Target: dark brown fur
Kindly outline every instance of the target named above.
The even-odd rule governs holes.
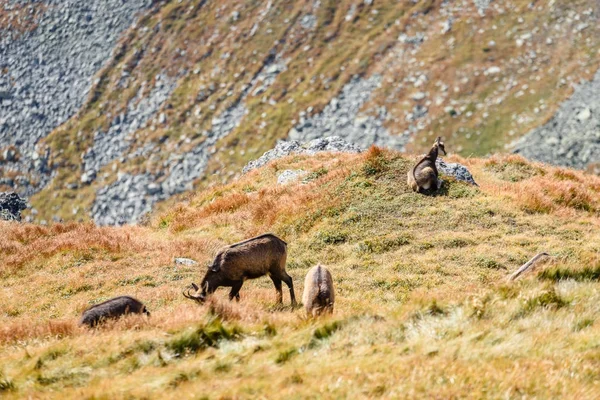
[[[267,275],[271,278],[278,294],[278,302],[282,304],[282,280],[289,287],[292,306],[296,304],[292,278],[287,273],[285,269],[287,254],[287,243],[272,234],[263,234],[222,248],[217,254],[207,271],[199,288],[195,284],[191,284],[197,292],[201,289],[201,294],[191,294],[189,290],[183,293],[185,297],[201,302],[205,300],[207,295],[211,294],[220,286],[231,287],[229,298],[239,300],[239,292],[245,280],[258,278]]]
[[[144,313],[149,316],[150,314],[145,305],[136,299],[129,296],[119,296],[99,304],[93,306],[84,311],[80,324],[93,327],[103,322],[108,319],[116,319],[124,315],[135,313],[139,314]]]
[[[438,190],[438,171],[436,165],[436,160],[438,156],[438,150],[440,150],[446,155],[444,144],[441,140],[441,137],[438,137],[428,154],[424,157],[412,168],[408,171],[407,178],[407,183],[415,192],[422,193],[432,192]]]

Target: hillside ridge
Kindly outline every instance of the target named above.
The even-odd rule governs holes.
[[[434,137],[443,136],[461,156],[484,156],[513,149],[512,142],[551,120],[556,110],[573,119],[571,109],[590,108],[589,125],[595,120],[595,105],[586,105],[587,99],[572,95],[573,106],[560,107],[580,82],[592,92],[596,91],[592,78],[600,66],[598,3],[592,0],[557,1],[540,4],[522,0],[508,2],[440,1],[399,2],[381,1],[275,1],[261,4],[239,0],[225,4],[205,0],[127,2],[116,6],[94,4],[88,8],[76,1],[41,0],[31,4],[11,0],[0,13],[3,40],[0,53],[4,62],[0,78],[0,190],[15,190],[30,196],[34,211],[27,216],[34,220],[92,220],[101,224],[136,223],[145,212],[177,202],[171,199],[194,189],[230,181],[239,175],[242,167],[285,139],[303,141],[337,135],[366,149],[371,144],[414,152],[424,151]],[[570,149],[572,139],[549,140],[529,148],[530,158],[550,160],[547,154],[567,153],[556,161],[584,169],[597,161],[594,151]],[[35,51],[24,51],[39,40],[44,46],[43,64]],[[83,40],[55,21],[64,19],[87,39]],[[73,56],[66,60],[52,43],[62,43]],[[585,135],[586,149],[595,147],[594,130]],[[44,71],[50,69],[66,79],[58,79]]]

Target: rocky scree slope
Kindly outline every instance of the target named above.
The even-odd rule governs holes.
[[[521,136],[547,121],[580,80],[591,78],[599,66],[600,35],[596,0],[559,0],[541,4],[524,1],[475,2],[470,0],[421,2],[364,1],[272,1],[261,3],[238,0],[225,3],[201,0],[175,0],[152,3],[125,2],[119,7],[129,7],[120,17],[133,19],[134,10],[150,7],[119,40],[108,63],[80,93],[90,93],[77,114],[40,140],[33,156],[44,173],[37,181],[31,178],[27,158],[19,164],[20,147],[7,140],[1,168],[4,184],[30,193],[41,188],[32,198],[36,220],[92,219],[101,224],[132,223],[158,204],[195,186],[229,181],[240,174],[243,166],[286,138],[302,142],[335,135],[366,149],[371,143],[418,153],[429,147],[434,136],[444,136],[452,151],[467,155],[484,155],[501,150]],[[35,36],[42,30],[42,23],[27,32],[16,34],[7,41],[10,45]],[[91,33],[98,17],[87,21]],[[50,15],[52,7],[42,9],[41,16]],[[37,189],[27,189],[29,181],[35,181]]]
[[[0,5],[0,18],[4,21],[0,26],[0,149],[4,150],[0,155],[0,166],[2,173],[0,185],[9,186],[19,189],[24,195],[30,195],[47,185],[53,171],[48,166],[49,148],[35,146],[53,130],[73,116],[81,108],[89,93],[93,78],[111,56],[121,33],[132,25],[138,13],[151,6],[152,0],[104,1],[52,0],[25,1],[9,0]],[[20,20],[32,14],[34,19]]]
[[[557,112],[550,121],[518,140],[515,146],[515,152],[528,158],[553,164],[582,169],[587,169],[600,174],[600,69],[591,82],[583,82],[575,90],[572,96],[562,104]]]

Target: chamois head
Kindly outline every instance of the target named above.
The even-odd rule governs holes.
[[[444,155],[448,155],[447,154],[445,150],[444,144],[441,138],[442,137],[438,137],[435,141],[434,143],[434,147],[436,147],[443,152]]]
[[[196,294],[191,293],[191,292],[190,288],[183,292],[184,297],[194,300],[199,303],[204,303],[206,299],[206,292],[205,288],[202,292],[203,293],[198,294],[199,289],[197,285],[194,283],[191,284]],[[205,285],[204,288],[206,287]]]

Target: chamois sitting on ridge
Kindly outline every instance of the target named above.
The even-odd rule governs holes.
[[[435,141],[429,153],[424,157],[412,168],[408,172],[407,183],[415,192],[422,193],[432,192],[439,189],[438,172],[436,165],[436,160],[438,156],[438,150],[441,150],[445,156],[446,152],[440,136]]]

